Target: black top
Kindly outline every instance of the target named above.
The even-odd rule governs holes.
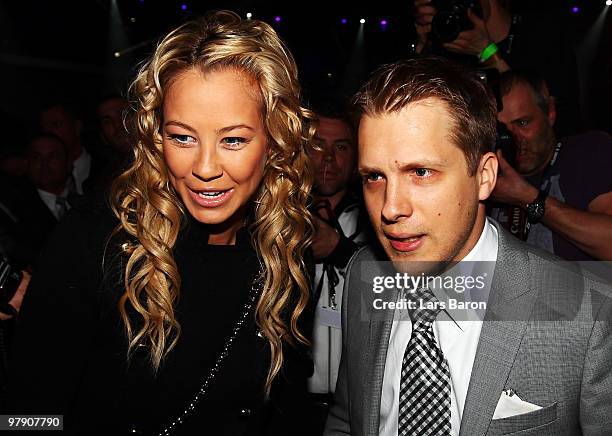
[[[175,313],[182,330],[177,344],[156,374],[152,371],[145,352],[137,352],[128,365],[126,357],[127,340],[117,307],[122,291],[122,275],[126,258],[119,246],[129,238],[122,234],[108,241],[108,235],[117,222],[106,213],[73,210],[59,226],[47,249],[40,269],[33,278],[21,311],[13,356],[10,398],[12,411],[23,413],[65,414],[65,427],[72,434],[127,434],[133,428],[145,434],[153,434],[176,418],[189,403],[214,364],[242,311],[259,268],[259,262],[246,231],[239,232],[235,246],[208,246],[205,227],[191,219],[182,230],[174,250],[174,255],[182,281],[181,292]],[[287,346],[285,353],[287,361],[268,401],[264,401],[263,388],[270,360],[268,342],[257,336],[254,318],[251,314],[237,338],[221,370],[196,412],[175,434],[253,435],[294,433],[283,429],[299,408],[310,367],[304,353]]]

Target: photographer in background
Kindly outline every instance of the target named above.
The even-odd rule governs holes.
[[[337,378],[342,345],[342,337],[340,325],[340,315],[345,269],[350,258],[367,240],[365,228],[369,226],[359,194],[355,187],[357,155],[356,135],[349,118],[336,103],[327,102],[314,110],[319,120],[313,140],[314,145],[306,149],[313,164],[315,197],[313,215],[316,228],[312,248],[316,263],[314,281],[313,300],[317,303],[313,331],[313,352],[314,374],[307,380],[311,410],[307,414],[310,427],[309,434],[314,436],[322,434],[328,410],[331,405]]]
[[[573,43],[571,23],[566,23],[560,7],[556,8],[547,3],[541,5],[536,2],[514,2],[510,0],[415,0],[413,12],[415,22],[416,40],[414,44],[416,53],[437,54],[466,63],[495,75],[513,69],[534,70],[547,79],[551,92],[556,98],[558,121],[558,133],[563,136],[579,132],[584,122],[580,113],[578,72]]]
[[[517,71],[505,72],[500,78],[500,90],[502,106],[497,118],[509,130],[514,142],[514,156],[504,156],[498,151],[500,170],[492,197],[505,206],[492,209],[491,215],[516,236],[568,260],[612,260],[612,175],[609,170],[609,164],[612,160],[612,137],[604,132],[592,132],[558,139],[553,127],[556,121],[555,99],[551,96],[546,82],[535,74]]]

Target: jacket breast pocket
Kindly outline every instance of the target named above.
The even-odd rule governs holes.
[[[545,430],[549,428],[552,430],[551,425],[557,418],[557,404],[556,402],[551,405],[538,410],[501,419],[492,420],[486,436],[509,435],[514,435],[521,436],[531,434],[530,430],[534,430],[541,436],[545,436],[552,433],[547,433]]]

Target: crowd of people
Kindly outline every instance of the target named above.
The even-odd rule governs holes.
[[[94,147],[85,140],[81,113],[69,102],[53,102],[40,109],[38,130],[25,140],[22,153],[3,157],[0,196],[0,251],[21,280],[3,286],[8,295],[0,307],[1,410],[14,415],[62,415],[65,434],[364,435],[479,435],[531,431],[544,435],[607,435],[612,424],[608,410],[612,395],[612,287],[563,261],[612,261],[612,136],[604,131],[582,132],[566,120],[579,120],[570,68],[564,76],[549,76],[551,63],[567,65],[566,52],[542,62],[521,39],[534,30],[502,0],[484,0],[466,15],[472,25],[447,39],[436,26],[436,2],[415,0],[415,57],[379,67],[350,102],[303,100],[294,57],[269,24],[222,10],[187,22],[163,37],[135,77],[128,96],[105,95],[94,108],[100,142]],[[460,261],[494,263],[485,295],[486,312],[471,320],[456,319],[437,305],[444,299],[438,291],[414,287],[411,295],[426,306],[379,311],[370,279],[398,272],[441,275]],[[394,288],[383,296],[390,303],[402,300],[404,291]]]

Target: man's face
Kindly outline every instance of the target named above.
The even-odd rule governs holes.
[[[97,111],[102,136],[106,143],[121,153],[128,152],[131,146],[128,133],[123,123],[123,116],[129,104],[125,99],[119,98],[112,98],[105,101],[98,106]]]
[[[64,145],[55,138],[42,137],[34,140],[29,146],[27,154],[28,169],[27,174],[29,179],[33,185],[40,189],[50,192],[57,190],[62,191],[70,174],[71,166],[68,160]]]
[[[80,143],[80,137],[81,123],[68,113],[64,107],[60,106],[53,106],[42,112],[40,116],[40,123],[43,131],[54,134],[64,141],[67,147],[71,150],[75,149]]]
[[[328,197],[347,189],[355,169],[356,153],[351,129],[343,120],[332,118],[320,117],[319,124],[313,140],[323,151],[318,151],[312,147],[308,147],[308,153],[314,163],[315,177],[315,185],[318,195]]]
[[[515,167],[520,174],[528,176],[541,171],[548,161],[553,149],[555,137],[553,127],[555,119],[555,111],[550,109],[547,115],[537,104],[532,91],[528,85],[519,82],[515,84],[507,94],[503,96],[503,109],[498,115],[498,120],[504,124],[511,133],[516,146]]]
[[[379,240],[389,258],[398,267],[402,268],[401,261],[428,261],[443,262],[462,259],[476,243],[481,229],[475,225],[477,217],[484,221],[484,211],[478,202],[489,196],[491,185],[488,190],[481,186],[480,169],[474,177],[469,175],[466,159],[461,149],[453,143],[450,137],[455,124],[443,102],[433,97],[411,104],[398,112],[362,117],[359,129],[359,169],[364,185],[364,197],[369,216]]]

